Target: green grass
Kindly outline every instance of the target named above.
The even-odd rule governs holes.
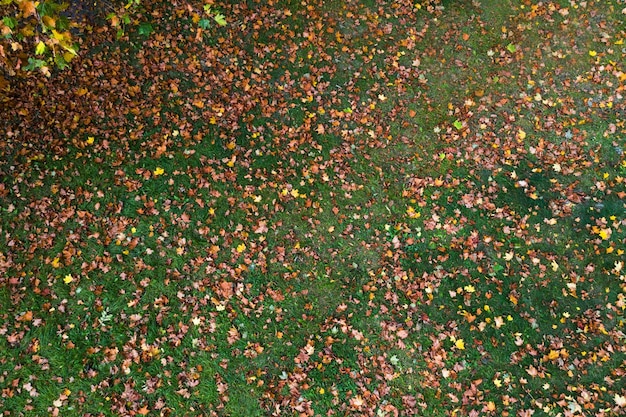
[[[621,415],[624,392],[624,255],[626,239],[623,74],[625,30],[620,1],[534,2],[484,0],[400,6],[398,2],[309,2],[307,7],[287,0],[264,6],[252,2],[221,5],[230,25],[209,30],[197,41],[192,14],[179,15],[161,3],[146,5],[154,32],[141,36],[131,24],[120,41],[97,35],[74,71],[57,74],[52,82],[69,95],[83,85],[90,94],[69,107],[37,80],[25,80],[39,113],[12,111],[2,122],[5,128],[45,139],[55,125],[56,145],[37,139],[21,144],[15,134],[2,143],[0,216],[0,407],[8,415],[271,415],[482,415]]]

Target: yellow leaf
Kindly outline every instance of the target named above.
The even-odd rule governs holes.
[[[238,245],[236,249],[238,253],[241,253],[245,251],[246,249],[246,245],[242,243]]]
[[[590,50],[589,53],[589,54],[591,57],[595,57],[597,54],[598,53],[594,50]]]
[[[465,349],[465,345],[463,339],[457,339],[455,342],[455,347],[460,350],[464,350]]]
[[[57,31],[53,29],[52,32],[52,38],[58,40],[58,41],[62,41],[65,40],[65,32],[62,33]]]
[[[554,350],[550,350],[550,351],[547,356],[548,358],[548,360],[554,360],[558,358],[559,356],[559,351]]]
[[[468,285],[464,287],[464,290],[469,293],[471,293],[475,292],[475,287],[472,285]]]
[[[45,52],[46,48],[46,45],[43,43],[45,42],[40,41],[36,46],[36,47],[35,51],[36,55],[41,55]]]
[[[52,263],[51,263],[54,268],[59,268],[60,266],[60,259],[58,257],[53,259]]]
[[[67,50],[67,51],[63,53],[63,58],[65,61],[67,63],[71,62],[77,55],[77,53],[74,49],[70,49],[72,50],[66,48]]]
[[[154,176],[159,176],[163,174],[165,172],[163,168],[159,167],[157,167],[154,171]]]
[[[518,139],[520,140],[524,140],[526,137],[526,132],[521,129],[519,129],[517,136]]]
[[[69,274],[65,276],[63,280],[65,284],[69,284],[69,283],[73,282],[74,279],[71,274]]]
[[[94,143],[95,139],[93,136],[90,136],[86,141],[86,143],[90,145]]]
[[[553,260],[551,264],[552,269],[553,271],[557,271],[559,267],[558,263],[557,262]]]

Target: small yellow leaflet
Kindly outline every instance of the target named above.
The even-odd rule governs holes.
[[[45,42],[41,41],[36,45],[36,49],[35,51],[36,55],[41,55],[45,52],[46,48]]]

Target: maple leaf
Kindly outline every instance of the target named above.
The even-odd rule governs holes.
[[[551,267],[553,271],[557,271],[559,269],[559,265],[554,259],[551,263]]]
[[[28,1],[25,1],[17,2],[18,6],[22,12],[23,17],[25,18],[37,14],[36,6],[35,2],[26,0]]]
[[[360,409],[365,403],[364,399],[359,395],[356,396],[350,399],[350,404],[353,408],[358,409]]]
[[[558,358],[560,354],[560,352],[556,350],[550,350],[547,356],[548,360],[554,360]]]
[[[533,377],[537,377],[539,375],[538,371],[535,367],[531,365],[532,366],[528,366],[530,367],[526,369],[526,371],[529,375]]]
[[[214,19],[216,23],[221,26],[225,26],[227,23],[227,22],[224,15],[219,13],[217,13],[214,15]]]
[[[268,232],[267,222],[265,221],[259,221],[257,228],[254,231],[254,233],[259,234],[263,234]]]
[[[241,338],[240,334],[236,327],[231,327],[228,331],[227,342],[230,344],[232,344]]]
[[[618,407],[622,408],[626,408],[626,396],[616,393],[614,397],[614,401]]]
[[[460,350],[464,350],[465,348],[465,344],[463,339],[454,339],[453,341],[456,348]]]

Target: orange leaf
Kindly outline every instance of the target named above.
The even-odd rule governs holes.
[[[36,7],[34,2],[32,1],[23,1],[18,3],[18,6],[22,12],[24,18],[28,17],[32,15],[36,15]]]
[[[49,16],[43,16],[42,19],[43,22],[45,26],[46,26],[49,28],[56,28],[56,23],[55,19]]]
[[[25,312],[22,316],[17,319],[17,321],[25,322],[29,322],[32,321],[33,317],[33,312],[29,310],[30,311]]]

